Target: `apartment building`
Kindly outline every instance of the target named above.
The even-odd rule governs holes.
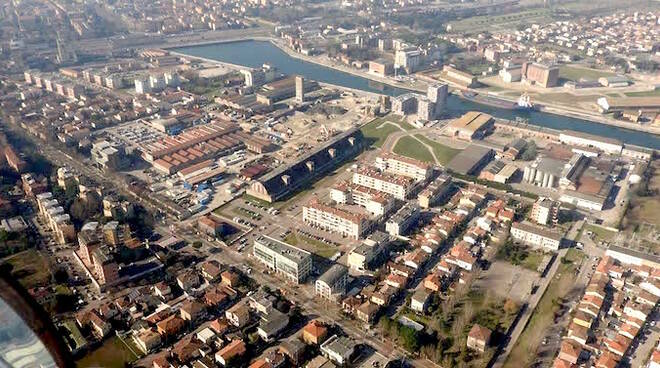
[[[356,239],[360,237],[370,229],[370,221],[365,214],[353,213],[315,201],[312,201],[303,207],[303,221],[312,225],[318,226],[329,231],[333,231],[352,238]]]
[[[346,182],[338,184],[330,190],[330,198],[334,201],[341,204],[354,204],[363,207],[374,216],[382,216],[390,212],[394,205],[394,199],[392,195],[359,185],[353,185]]]
[[[418,203],[421,208],[429,208],[435,204],[439,200],[447,195],[451,191],[452,185],[452,181],[450,175],[443,174],[438,177],[419,193],[418,198]]]
[[[263,235],[256,238],[254,242],[253,254],[256,259],[282,276],[295,283],[303,283],[312,270],[312,258],[310,253],[306,251],[269,237]]]
[[[47,192],[37,195],[37,201],[40,214],[48,226],[53,232],[58,243],[63,245],[74,240],[76,235],[74,227],[68,214],[64,213],[64,209],[57,200],[53,198],[52,193]]]
[[[414,187],[412,179],[405,177],[399,177],[385,174],[373,169],[363,168],[353,174],[352,182],[355,184],[363,186],[377,190],[381,192],[389,194],[393,196],[397,199],[404,200],[408,197]]]
[[[510,233],[513,239],[529,245],[533,247],[549,251],[555,251],[559,249],[563,239],[563,235],[559,232],[535,225],[529,222],[519,222],[512,225]]]
[[[335,264],[323,274],[315,283],[315,289],[316,295],[329,300],[338,301],[345,294],[348,282],[348,271],[347,267],[340,264]]]
[[[534,204],[531,211],[530,215],[530,219],[538,224],[545,225],[553,225],[557,223],[557,218],[560,206],[559,202],[552,200],[548,198],[539,198]]]
[[[417,180],[426,180],[430,178],[432,174],[432,166],[426,162],[390,153],[386,153],[376,157],[375,166],[382,171],[388,173],[405,176]]]
[[[396,212],[386,223],[386,230],[390,235],[394,236],[398,236],[407,233],[410,228],[416,223],[419,218],[420,213],[419,208],[416,204],[408,203]]]

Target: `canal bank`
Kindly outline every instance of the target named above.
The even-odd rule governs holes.
[[[360,76],[296,58],[292,57],[269,41],[259,41],[250,40],[245,41],[195,46],[190,46],[171,49],[171,51],[190,56],[198,57],[245,67],[258,68],[265,63],[270,63],[286,74],[297,74],[324,83],[374,93],[396,96],[410,91],[410,90],[389,85]],[[610,138],[618,139],[626,143],[660,150],[660,137],[651,134],[573,117],[563,116],[541,111],[509,110],[480,104],[460,98],[454,95],[449,95],[447,103],[447,113],[452,116],[459,116],[467,111],[474,110],[485,112],[501,119],[511,120],[524,119],[531,124],[558,130],[574,130]]]

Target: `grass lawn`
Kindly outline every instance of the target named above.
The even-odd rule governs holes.
[[[398,131],[415,129],[412,125],[402,122],[391,116],[386,116],[384,117],[375,119],[361,128],[363,134],[367,141],[372,142],[371,145],[375,147],[381,147],[389,135]],[[393,124],[398,124],[401,128],[401,129],[395,125]]]
[[[576,95],[569,93],[560,92],[558,93],[547,93],[539,94],[538,98],[544,100],[554,103],[573,104],[583,102],[591,102],[595,103],[600,96],[601,95]]]
[[[494,16],[479,16],[471,17],[455,22],[451,22],[452,30],[455,31],[478,32],[485,29],[498,28],[504,29],[505,28],[514,29],[517,24],[534,22],[545,23],[552,20],[548,9],[535,9]]]
[[[572,66],[561,66],[559,72],[559,78],[562,79],[574,81],[578,81],[581,77],[582,78],[593,80],[597,79],[601,77],[614,76],[615,74],[610,72],[587,68]]]
[[[46,258],[34,249],[28,249],[6,258],[5,261],[13,266],[12,275],[17,278],[20,283],[27,289],[37,286],[44,286],[50,284],[51,280],[51,269],[49,263]]]
[[[93,367],[116,368],[124,368],[126,363],[131,363],[139,358],[116,336],[106,340],[100,347],[84,356],[84,357],[76,362],[76,367]]]
[[[317,255],[324,258],[329,258],[339,251],[338,249],[334,247],[312,238],[292,232],[284,238],[284,242],[297,247],[301,248]]]
[[[415,137],[432,147],[436,157],[439,160],[440,164],[445,165],[455,157],[460,151],[459,149],[452,148],[442,144],[436,141],[432,140],[421,134],[417,134]]]
[[[535,251],[530,251],[526,258],[522,261],[521,266],[532,271],[537,272],[540,264],[544,257],[544,253]]]
[[[599,241],[610,241],[614,239],[617,234],[616,232],[606,229],[596,225],[590,224],[586,224],[584,227],[585,231],[591,231],[596,235],[594,240]]]
[[[536,352],[539,346],[541,346],[543,337],[547,329],[554,324],[554,314],[561,306],[556,302],[566,296],[571,290],[574,284],[575,278],[575,270],[578,264],[574,262],[572,263],[561,263],[553,279],[548,286],[527,325],[519,337],[506,362],[503,368],[514,368],[531,366],[536,357]],[[572,254],[571,257],[578,257]]]
[[[625,92],[624,94],[629,97],[660,97],[660,89],[656,88],[655,90],[650,91],[630,92]]]
[[[392,150],[397,154],[412,158],[426,162],[435,163],[435,161],[430,151],[426,147],[421,144],[415,138],[408,136],[404,136],[406,137],[401,137]]]

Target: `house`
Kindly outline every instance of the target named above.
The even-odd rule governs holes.
[[[199,277],[196,271],[192,270],[188,270],[179,274],[176,279],[179,287],[183,290],[189,290],[200,285],[200,281]]]
[[[168,317],[157,323],[157,330],[163,339],[176,336],[178,333],[182,331],[185,325],[185,321],[177,315],[175,314]]]
[[[568,329],[568,333],[567,337],[578,343],[585,346],[589,337],[589,329],[583,326],[578,325],[575,323],[571,323]]]
[[[230,325],[228,320],[226,318],[222,317],[214,320],[210,322],[209,328],[214,331],[217,335],[222,336],[230,329]]]
[[[208,327],[196,333],[196,337],[197,339],[205,344],[207,344],[216,336],[216,332],[210,327]]]
[[[234,288],[240,284],[240,277],[237,273],[228,270],[221,273],[221,280],[222,284]]]
[[[604,351],[600,356],[596,362],[595,367],[598,368],[614,368],[618,365],[620,358],[615,355],[611,353],[608,351]]]
[[[174,344],[171,351],[171,355],[175,357],[180,362],[188,362],[201,356],[200,350],[203,344],[199,341],[191,336],[183,339]]]
[[[561,344],[559,353],[558,358],[563,360],[572,364],[576,364],[581,354],[582,348],[576,344],[568,340],[564,340]]]
[[[215,360],[220,364],[225,367],[230,367],[229,363],[234,359],[235,359],[246,353],[246,345],[242,340],[238,339],[237,340],[233,340],[215,354]]]
[[[205,305],[210,308],[218,308],[222,306],[229,300],[229,296],[219,287],[210,287],[206,289],[202,299]]]
[[[204,278],[210,281],[216,280],[221,274],[220,264],[216,261],[207,261],[202,264],[201,269],[201,273]]]
[[[320,345],[324,341],[327,336],[328,329],[324,324],[317,320],[312,320],[303,328],[302,337],[303,341],[308,344],[313,345]]]
[[[205,312],[205,308],[203,304],[200,303],[195,300],[188,300],[183,302],[180,310],[180,315],[183,320],[188,321],[195,321],[202,317]]]
[[[155,295],[165,300],[169,299],[172,293],[171,287],[166,283],[162,281],[153,286],[153,290]]]
[[[287,357],[291,362],[294,366],[298,367],[302,361],[306,347],[306,345],[296,338],[290,338],[285,341],[281,343],[279,347],[279,351]]]
[[[161,335],[153,329],[147,329],[137,334],[133,335],[133,339],[138,347],[146,354],[150,353],[153,349],[159,346],[161,342]]]
[[[95,312],[91,312],[89,315],[89,321],[94,331],[95,335],[101,338],[107,336],[110,332],[112,328],[110,324],[105,321]]]
[[[334,335],[322,344],[320,349],[322,354],[330,360],[341,366],[348,364],[352,355],[355,351],[355,344],[350,338],[343,336],[341,337]]]
[[[288,325],[289,321],[289,316],[277,310],[278,309],[273,309],[267,314],[261,316],[261,321],[258,327],[257,331],[260,337],[265,341],[271,341],[278,336],[281,331]]]
[[[380,307],[374,303],[369,302],[371,301],[367,301],[362,304],[356,309],[356,317],[357,319],[367,323],[372,323],[375,319]]]
[[[422,287],[417,289],[414,293],[411,298],[410,304],[410,308],[414,311],[420,313],[425,313],[426,309],[427,309],[431,294],[425,287]]]
[[[423,284],[426,289],[437,292],[441,290],[442,284],[442,277],[440,274],[436,273],[431,273],[425,277]]]
[[[469,348],[483,353],[486,349],[490,340],[492,332],[491,330],[476,323],[471,329],[468,334],[467,343],[467,347]]]
[[[250,314],[248,306],[244,302],[239,302],[230,308],[225,312],[225,316],[230,323],[235,326],[240,328],[244,326],[249,322],[250,318]]]

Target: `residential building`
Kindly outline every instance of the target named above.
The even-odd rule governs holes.
[[[511,235],[514,240],[548,251],[557,251],[561,246],[563,239],[563,234],[556,230],[552,230],[541,227],[528,222],[518,222],[511,225]]]
[[[552,200],[548,198],[539,198],[534,204],[531,211],[530,215],[530,219],[538,224],[543,225],[556,225],[558,218],[560,203]]]
[[[320,350],[323,355],[332,361],[341,366],[347,365],[350,361],[351,357],[355,351],[355,343],[350,338],[343,336],[341,337],[334,335],[322,344]]]
[[[322,203],[314,199],[303,207],[303,221],[309,224],[350,237],[354,239],[360,238],[364,233],[370,229],[370,221],[365,214],[348,212],[339,208],[330,206]]]
[[[327,336],[328,330],[326,326],[322,323],[317,320],[312,320],[303,328],[302,337],[303,341],[308,344],[318,345],[322,344],[325,340]]]
[[[430,178],[433,169],[431,165],[425,162],[418,160],[390,153],[380,154],[376,159],[375,164],[377,168],[384,172],[396,175],[400,175],[412,178],[412,179],[422,181]]]
[[[318,279],[316,280],[315,285],[316,295],[336,302],[339,301],[346,291],[348,280],[348,271],[347,267],[340,264],[334,264]]]
[[[420,207],[425,209],[429,208],[435,204],[439,200],[440,200],[448,195],[452,188],[452,180],[450,176],[446,174],[442,174],[439,176],[424,189],[418,194],[418,203]]]
[[[388,233],[393,236],[405,235],[417,222],[420,215],[420,211],[417,204],[407,203],[392,216],[386,223],[385,228]]]
[[[230,367],[229,363],[234,359],[246,353],[246,345],[241,339],[237,339],[233,340],[215,354],[215,360],[220,364],[225,367]]]
[[[355,184],[370,188],[392,195],[397,199],[404,200],[408,197],[414,187],[414,183],[412,179],[405,177],[396,176],[385,174],[369,168],[361,168],[353,174],[352,182]]]
[[[468,334],[467,343],[467,347],[473,350],[483,353],[488,346],[492,332],[491,330],[476,323],[471,329]]]

